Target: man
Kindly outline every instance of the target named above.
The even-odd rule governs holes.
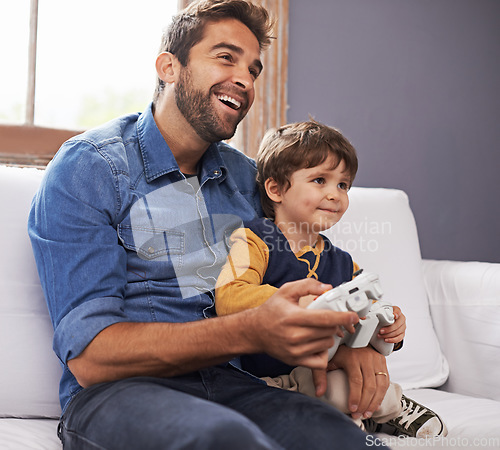
[[[358,319],[347,313],[305,311],[296,305],[300,296],[321,294],[327,287],[311,280],[286,285],[264,305],[253,310],[220,318],[212,318],[213,294],[216,276],[227,255],[226,239],[238,224],[261,213],[255,178],[255,162],[219,141],[231,137],[254,100],[254,82],[262,69],[259,52],[268,44],[271,25],[264,9],[242,0],[207,0],[191,6],[175,18],[164,39],[164,50],[157,59],[158,84],[154,102],[144,113],[123,117],[66,142],[52,161],[31,209],[29,229],[40,276],[55,330],[53,348],[65,367],[59,390],[63,412],[58,432],[66,448],[321,448],[336,442],[339,448],[362,448],[366,436],[339,412],[313,399],[268,387],[238,369],[237,355],[265,352],[288,363],[315,368],[319,394],[325,389],[327,350],[339,325],[349,326]],[[368,416],[380,403],[387,387],[374,373],[387,371],[384,359],[371,350],[355,353],[345,350],[334,362],[351,376],[353,410]]]

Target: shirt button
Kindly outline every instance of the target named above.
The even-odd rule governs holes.
[[[219,176],[221,172],[218,170],[216,170],[213,172],[215,176]]]
[[[149,254],[153,254],[155,250],[154,249],[153,247],[148,247],[147,251],[148,251]]]

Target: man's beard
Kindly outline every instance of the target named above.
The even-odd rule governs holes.
[[[181,69],[179,80],[175,88],[175,99],[178,108],[187,121],[201,138],[205,141],[211,143],[229,139],[234,136],[238,124],[243,118],[245,114],[242,114],[233,126],[229,121],[223,121],[217,114],[212,103],[214,96],[211,89],[206,95],[200,90],[194,89],[190,70],[186,67]]]

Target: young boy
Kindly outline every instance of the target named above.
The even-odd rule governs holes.
[[[357,171],[358,164],[355,150],[348,140],[334,129],[313,120],[286,125],[276,130],[270,130],[263,139],[257,157],[258,174],[257,178],[265,217],[245,223],[245,228],[236,230],[231,237],[231,248],[228,260],[222,270],[217,283],[215,304],[218,315],[226,315],[261,305],[284,283],[308,277],[336,286],[351,279],[358,268],[349,254],[332,245],[320,232],[330,228],[340,220],[349,205],[348,193]],[[447,432],[442,420],[434,412],[403,396],[399,385],[391,383],[381,406],[365,424],[370,430],[420,437],[444,436]],[[291,367],[267,355],[246,355],[241,358],[242,368],[264,379],[268,385],[298,391],[311,396],[316,396],[311,370],[303,367]],[[322,400],[349,414],[347,376],[341,369],[328,372],[328,389]],[[400,348],[406,327],[405,318],[398,307],[394,307],[395,323],[381,330],[385,340]],[[307,305],[313,299],[302,298],[300,304]],[[383,428],[377,424],[386,424]]]

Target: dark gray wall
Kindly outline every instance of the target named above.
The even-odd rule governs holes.
[[[289,101],[288,121],[306,120],[310,113],[318,120],[337,127],[349,138],[358,151],[361,166],[354,185],[403,188],[409,195],[418,226],[423,258],[500,262],[500,50],[500,0],[290,0]]]

